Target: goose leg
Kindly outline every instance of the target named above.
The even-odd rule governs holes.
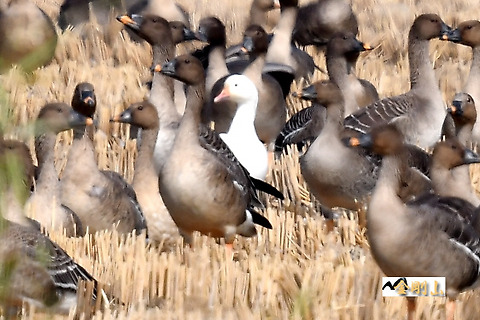
[[[416,301],[415,297],[407,297],[407,320],[413,320],[415,319],[416,305]]]
[[[446,320],[453,320],[454,318],[455,311],[456,307],[456,303],[455,299],[447,298],[446,307]]]

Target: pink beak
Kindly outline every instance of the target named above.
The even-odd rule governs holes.
[[[224,86],[224,87],[220,93],[220,94],[215,97],[214,100],[215,103],[219,102],[230,97],[229,87],[228,86]]]

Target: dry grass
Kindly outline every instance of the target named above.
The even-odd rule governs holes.
[[[224,247],[205,237],[197,236],[193,248],[183,248],[180,240],[175,248],[154,247],[146,246],[144,237],[121,238],[115,233],[104,233],[80,239],[69,239],[57,233],[50,235],[125,304],[110,306],[96,313],[94,319],[254,319],[403,319],[405,315],[405,301],[398,298],[382,298],[379,284],[381,273],[371,257],[365,235],[358,228],[354,217],[344,212],[333,232],[328,233],[323,219],[319,214],[299,171],[298,152],[292,149],[289,156],[283,155],[276,163],[268,179],[283,191],[287,199],[282,203],[269,200],[265,214],[274,226],[272,231],[261,230],[258,237],[250,239],[239,238],[235,243],[236,258],[232,261],[226,253]],[[135,153],[135,143],[128,140],[127,127],[108,124],[108,119],[148,93],[144,85],[149,76],[150,53],[147,46],[130,43],[115,22],[105,33],[96,26],[88,26],[82,35],[75,31],[68,31],[61,35],[54,62],[27,79],[15,70],[0,77],[4,89],[7,93],[14,120],[8,127],[7,134],[25,140],[33,147],[33,142],[21,128],[32,120],[46,101],[70,101],[75,84],[81,80],[94,83],[99,103],[99,126],[102,131],[96,134],[96,148],[99,166],[117,171],[131,180]],[[408,67],[406,58],[406,39],[410,25],[416,15],[425,12],[436,12],[450,25],[480,16],[480,8],[476,0],[431,1],[399,0],[352,0],[360,25],[360,39],[378,46],[374,51],[362,56],[357,66],[358,75],[371,81],[384,97],[408,90]],[[446,102],[462,87],[464,75],[469,69],[470,50],[465,47],[433,40],[431,54]],[[232,42],[239,40],[246,21],[250,1],[196,0],[180,0],[182,4],[191,11],[194,27],[201,17],[213,14],[225,21]],[[419,299],[419,318],[424,319],[444,319],[444,299]],[[460,296],[460,303],[456,314],[458,319],[475,319],[479,313],[477,293],[467,293]],[[57,149],[59,172],[63,168],[72,134],[61,134]],[[60,0],[37,0],[38,4],[53,18],[58,14]],[[47,315],[31,310],[25,318],[64,318],[60,316]],[[290,113],[303,107],[300,102],[288,98]],[[317,64],[324,66],[323,55],[314,53]],[[479,170],[473,170],[474,183],[478,186]],[[325,78],[321,73],[315,78]]]

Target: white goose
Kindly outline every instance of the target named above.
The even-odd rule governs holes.
[[[264,144],[260,141],[255,129],[254,123],[258,101],[258,91],[255,85],[247,76],[235,74],[228,77],[225,82],[222,91],[214,100],[216,102],[227,99],[237,103],[237,110],[227,133],[221,133],[220,136],[238,159],[243,166],[247,169],[251,176],[257,179],[264,180],[268,170],[268,155]]]

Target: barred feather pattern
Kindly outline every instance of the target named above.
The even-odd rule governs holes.
[[[346,117],[344,121],[344,127],[355,132],[364,134],[369,132],[374,127],[380,125],[387,124],[406,114],[413,109],[413,104],[406,94],[394,97],[382,99]]]
[[[275,151],[280,152],[288,145],[295,144],[303,146],[304,144],[312,142],[318,135],[324,126],[326,118],[326,108],[315,104],[310,107],[301,110],[293,115],[287,122],[275,141]]]

